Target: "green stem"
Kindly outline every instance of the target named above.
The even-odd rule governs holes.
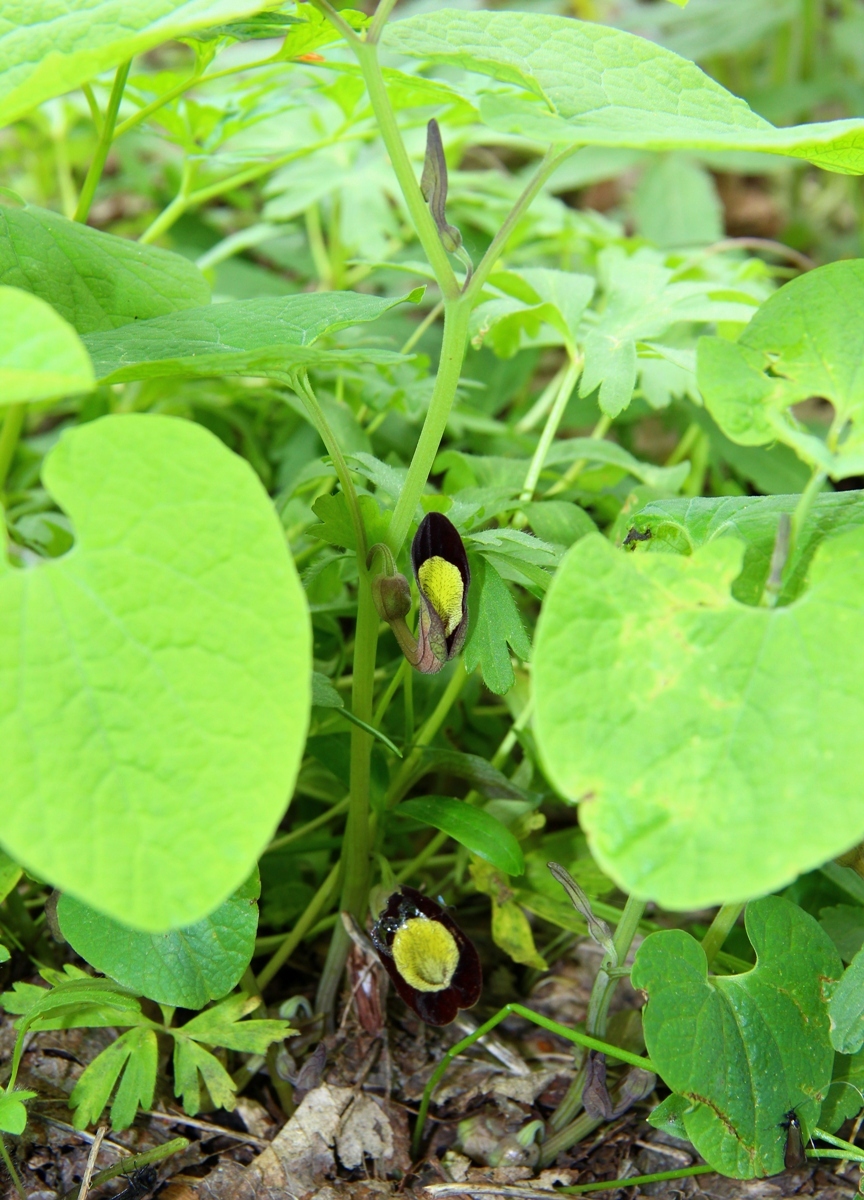
[[[556,434],[565,410],[580,375],[583,361],[581,357],[571,356],[569,366],[565,373],[527,472],[522,491],[519,498],[521,503],[527,503],[532,499],[550,447]]]
[[[334,866],[320,887],[293,929],[283,940],[279,947],[256,977],[257,990],[260,994],[303,939],[307,932],[315,923],[320,913],[330,902],[335,892],[340,867]]]
[[[1,1133],[0,1136],[0,1154],[8,1172],[16,1192],[20,1200],[28,1200],[27,1194],[24,1188],[21,1180],[6,1147]]]
[[[356,33],[333,7],[329,4],[328,0],[312,0],[313,5],[326,16],[342,35],[352,46],[359,43],[359,39]]]
[[[361,924],[365,917],[368,899],[372,831],[370,825],[371,750],[373,738],[359,727],[353,725],[351,734],[349,810],[343,841],[341,910],[350,912]],[[373,717],[374,672],[378,638],[379,620],[368,576],[364,572],[360,575],[358,585],[358,608],[355,639],[352,690],[352,711],[370,725]],[[332,1011],[350,944],[348,935],[341,922],[336,924],[319,986],[316,1004],[317,1010],[328,1014]]]
[[[544,493],[546,498],[550,498],[564,491],[574,483],[587,465],[588,459],[583,458],[575,461],[568,469],[563,476]],[[599,420],[590,434],[592,439],[603,439],[612,423],[612,419],[604,414]]]
[[[430,404],[406,479],[396,505],[387,535],[387,542],[396,557],[404,543],[436,457],[449,417],[459,380],[467,341],[470,306],[464,300],[445,302],[443,338],[437,374]]]
[[[94,157],[89,167],[74,216],[74,220],[86,223],[95,192],[101,177],[111,144],[119,108],[131,65],[131,60],[118,66]]]
[[[586,1018],[586,1029],[590,1035],[604,1036],[609,1006],[618,984],[618,977],[609,975],[609,969],[614,965],[623,966],[644,913],[645,902],[628,896],[617,924],[613,942],[617,963],[612,963],[608,956],[604,956],[592,987]],[[550,1119],[550,1128],[562,1132],[573,1120],[581,1105],[585,1079],[583,1070],[579,1070],[563,1100]],[[552,1152],[552,1147],[547,1144],[541,1152],[541,1157],[545,1165],[554,1160],[545,1157]],[[555,1155],[567,1147],[556,1145]]]
[[[26,413],[26,403],[8,405],[0,433],[0,494],[4,489],[8,473],[18,444]]]
[[[729,933],[734,926],[744,907],[741,903],[723,905],[718,911],[702,940],[702,947],[706,956],[708,967],[711,967],[717,954],[721,949]]]
[[[412,752],[408,755],[388,789],[384,809],[392,807],[400,800],[420,761],[424,749],[436,735],[453,705],[460,694],[468,676],[465,670],[463,661],[460,657],[454,663],[453,672],[435,708],[414,739]]]
[[[535,427],[547,414],[560,390],[562,381],[568,369],[566,364],[552,377],[528,412],[514,426],[516,433],[525,434],[531,432]]]
[[[535,174],[526,186],[494,237],[482,259],[465,289],[464,296],[472,306],[479,298],[479,294],[496,263],[509,237],[519,220],[550,177],[566,159],[576,152],[579,146],[571,146],[556,154],[553,147],[549,148],[541,161]]]
[[[716,1169],[707,1164],[699,1164],[690,1167],[632,1177],[606,1182],[594,1182],[587,1184],[567,1186],[554,1189],[556,1194],[565,1194],[580,1195],[594,1192],[611,1191],[616,1191],[634,1186],[676,1179],[684,1179],[693,1176],[716,1173]]]
[[[360,42],[355,38],[353,48],[359,62],[378,127],[416,232],[429,262],[433,269],[444,299],[454,300],[460,295],[460,287],[432,217],[422,194],[412,165],[399,130],[397,121],[389,100],[377,56],[377,47],[374,42]]]
[[[89,107],[94,126],[97,136],[101,135],[103,125],[102,120],[102,116],[94,93],[90,84],[86,83],[81,86],[81,90],[84,95]]]
[[[492,1030],[510,1014],[516,1014],[551,1032],[555,1033],[576,1044],[603,1053],[634,1066],[656,1073],[656,1069],[650,1060],[560,1024],[518,1003],[511,1003],[506,1005],[470,1035],[460,1041],[446,1052],[427,1083],[418,1113],[412,1148],[415,1161],[418,1157],[428,1110],[434,1090],[454,1058]]]
[[[438,319],[444,311],[444,301],[439,301],[419,324],[401,348],[399,353],[405,355],[410,353],[414,347],[424,334]]]
[[[103,1184],[119,1176],[128,1174],[145,1166],[162,1161],[174,1154],[186,1150],[190,1144],[187,1138],[179,1137],[140,1153],[123,1157],[118,1162],[94,1175],[91,1181],[91,1189],[94,1190]],[[80,1188],[80,1184],[64,1194],[61,1200],[77,1200]]]
[[[185,212],[189,204],[189,197],[197,165],[187,158],[183,163],[180,186],[177,195],[141,235],[138,240],[142,245],[151,243],[168,230]]]
[[[306,836],[310,833],[327,824],[343,813],[347,811],[349,806],[349,798],[345,797],[328,811],[322,814],[300,827],[284,835],[274,838],[265,849],[263,853],[268,854],[280,849]]]
[[[371,24],[368,29],[366,35],[366,42],[375,43],[379,40],[385,24],[397,1],[398,0],[380,0]]]
[[[801,534],[817,497],[823,489],[827,477],[827,473],[819,467],[815,467],[806,488],[800,497],[792,516],[787,562],[787,567],[791,564],[800,543]]]

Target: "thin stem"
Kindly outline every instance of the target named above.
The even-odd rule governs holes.
[[[430,212],[421,192],[414,170],[400,133],[397,121],[389,100],[377,56],[377,48],[374,42],[361,43],[355,38],[352,44],[361,68],[378,126],[417,235],[435,275],[444,299],[454,299],[460,295],[460,287]],[[315,0],[317,5],[325,0]]]
[[[14,404],[7,407],[0,434],[0,494],[4,489],[8,473],[18,444],[26,413],[26,404]]]
[[[398,667],[380,699],[373,715],[373,726],[379,727],[402,681],[410,670],[410,665],[406,659],[402,658]]]
[[[291,378],[291,386],[303,403],[315,428],[322,440],[332,461],[344,495],[355,536],[358,567],[361,577],[365,577],[367,548],[365,529],[354,484],[337,439],[332,431],[311,385],[306,370]],[[352,704],[353,714],[368,723],[371,717],[371,709],[368,717]],[[354,670],[356,678],[356,658]]]
[[[792,516],[787,561],[787,567],[791,563],[800,544],[801,534],[817,497],[822,490],[828,474],[820,467],[815,467],[806,488],[800,497]]]
[[[717,954],[721,949],[729,933],[734,926],[744,907],[742,903],[723,905],[718,911],[702,940],[702,947],[706,956],[708,967],[711,967]]]
[[[257,990],[260,994],[303,939],[308,930],[314,925],[320,913],[332,900],[338,879],[339,867],[335,865],[331,870],[291,932],[283,940],[280,946],[255,979]]]
[[[189,1146],[189,1140],[183,1137],[179,1137],[137,1154],[124,1156],[118,1162],[96,1174],[91,1181],[91,1188],[95,1189],[118,1176],[130,1173],[144,1166],[160,1162],[174,1154],[186,1150]],[[77,1185],[62,1196],[62,1200],[78,1200],[81,1185]]]
[[[396,505],[387,535],[387,541],[393,554],[397,556],[406,538],[418,504],[425,487],[446,428],[459,380],[467,341],[470,306],[464,301],[445,303],[443,337],[437,374],[430,404],[406,479]]]
[[[520,434],[530,433],[548,412],[560,390],[561,383],[567,371],[566,363],[551,379],[531,408],[515,425],[515,431]]]
[[[265,849],[263,853],[267,854],[281,849],[306,836],[310,833],[327,824],[348,810],[350,798],[346,797],[327,811],[300,827],[284,835],[274,838]]]
[[[440,317],[444,310],[444,301],[440,300],[429,312],[423,320],[418,325],[414,331],[400,349],[400,354],[406,355],[410,353],[423,335],[435,322]]]
[[[568,469],[563,476],[544,493],[545,498],[549,498],[564,491],[573,484],[588,464],[588,459],[584,458],[575,461]],[[604,414],[598,421],[590,435],[592,439],[600,439],[604,438],[612,423],[612,418]]]
[[[182,167],[180,187],[176,196],[141,235],[138,240],[142,245],[151,243],[168,230],[185,212],[189,204],[189,198],[194,177],[197,169],[196,164],[187,158],[184,162]]]
[[[341,910],[352,913],[358,921],[364,921],[368,899],[372,831],[370,826],[371,736],[357,726],[353,726],[351,734],[350,765],[350,799],[341,859],[342,879]],[[365,571],[360,575],[358,587],[358,609],[355,636],[352,693],[352,711],[370,724],[373,717],[374,672],[378,638],[379,620],[368,576]],[[316,1009],[329,1015],[332,1011],[350,945],[350,939],[341,922],[336,922],[316,997]]]
[[[683,1168],[606,1182],[594,1182],[587,1184],[566,1186],[555,1189],[556,1193],[578,1195],[595,1192],[612,1191],[650,1183],[676,1179],[685,1179],[693,1176],[716,1173],[716,1169],[707,1164],[699,1164],[687,1168]]]
[[[109,152],[120,105],[131,65],[131,60],[119,66],[116,72],[113,85],[94,157],[89,167],[74,216],[74,220],[85,223]]]
[[[397,1],[398,0],[380,0],[371,24],[368,29],[366,35],[366,42],[377,43],[383,31],[383,28]]]
[[[532,499],[550,447],[556,434],[567,405],[581,373],[583,361],[581,357],[571,357],[569,365],[565,373],[557,395],[550,411],[527,472],[522,491],[519,498],[521,503],[527,503]]]
[[[452,675],[433,712],[424,724],[414,740],[412,751],[405,760],[388,790],[385,802],[385,808],[394,806],[401,798],[403,793],[420,761],[424,749],[434,738],[459,695],[468,677],[464,667],[463,659],[459,658],[455,661]]]
[[[328,18],[350,44],[355,45],[359,44],[360,40],[355,32],[334,8],[329,4],[328,0],[312,0],[313,5]]]
[[[418,1156],[429,1105],[434,1091],[453,1059],[493,1029],[510,1014],[516,1014],[551,1032],[555,1033],[576,1044],[603,1053],[634,1066],[656,1073],[656,1069],[650,1060],[560,1024],[518,1003],[509,1003],[476,1030],[447,1051],[431,1076],[425,1088],[418,1113],[412,1148],[415,1160]]]
[[[0,1136],[0,1153],[16,1192],[20,1200],[28,1200],[27,1194],[20,1178],[6,1147],[1,1133]]]
[[[570,146],[556,154],[553,147],[549,148],[540,163],[535,174],[525,187],[494,237],[464,292],[465,297],[473,305],[478,298],[480,292],[497,261],[509,237],[519,220],[547,181],[559,166],[577,150],[579,146]]]
[[[98,137],[101,134],[103,126],[102,115],[100,110],[94,93],[89,83],[84,83],[81,88],[89,107],[94,126]]]

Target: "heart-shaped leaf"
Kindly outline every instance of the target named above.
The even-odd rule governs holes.
[[[773,1175],[784,1169],[785,1131],[782,1124],[785,1114],[794,1108],[805,1128],[814,1126],[831,1081],[834,1053],[828,1034],[828,1016],[820,988],[823,980],[837,978],[842,968],[835,948],[813,918],[797,906],[779,897],[767,897],[747,905],[746,929],[757,956],[757,966],[743,975],[708,977],[705,954],[700,944],[683,930],[671,930],[650,934],[639,948],[631,975],[633,985],[649,993],[642,1020],[648,1052],[665,1083],[689,1104],[676,1112],[698,1152],[719,1172],[739,1179]]]
[[[490,814],[461,800],[439,796],[430,796],[403,801],[397,812],[445,832],[475,855],[494,865],[509,875],[521,875],[524,871],[524,859],[520,845],[508,828]]]
[[[89,356],[75,330],[46,303],[34,296],[13,287],[0,287],[0,406],[57,398],[74,393],[89,391],[96,385]]]
[[[200,425],[157,415],[110,416],[66,432],[44,463],[43,483],[72,520],[78,542],[66,556],[19,570],[0,557],[0,738],[5,748],[0,793],[2,844],[17,861],[84,902],[132,927],[156,932],[203,919],[245,880],[283,813],[299,763],[308,718],[311,668],[309,623],[304,597],[271,502],[251,468]]]
[[[257,871],[211,915],[193,925],[156,935],[133,930],[101,914],[67,894],[62,895],[56,908],[61,932],[76,952],[98,971],[157,1003],[197,1010],[227,994],[236,985],[251,960],[258,923],[257,899],[261,891]]]
[[[744,544],[727,537],[708,543],[689,556],[632,553],[616,549],[598,535],[588,535],[568,550],[543,604],[535,645],[536,738],[551,779],[563,796],[581,802],[580,821],[600,866],[626,890],[679,910],[765,894],[850,847],[864,836],[860,781],[864,774],[864,710],[860,682],[864,675],[864,530],[858,529],[822,544],[811,561],[808,590],[786,608],[747,607],[734,600],[729,591],[741,568]]]

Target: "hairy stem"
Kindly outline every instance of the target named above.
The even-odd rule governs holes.
[[[131,60],[119,66],[116,72],[108,105],[102,125],[96,150],[79,197],[74,219],[79,222],[86,222],[97,186],[100,180],[111,144],[118,113],[131,64]]]

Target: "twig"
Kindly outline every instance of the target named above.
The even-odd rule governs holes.
[[[197,1129],[215,1136],[221,1135],[237,1141],[248,1142],[266,1148],[271,1144],[269,1140],[248,1133],[242,1133],[180,1114],[141,1110],[141,1115],[163,1122]]]
[[[79,1190],[79,1200],[85,1200],[89,1192],[91,1180],[102,1142],[107,1131],[107,1126],[100,1125],[93,1139]]]

